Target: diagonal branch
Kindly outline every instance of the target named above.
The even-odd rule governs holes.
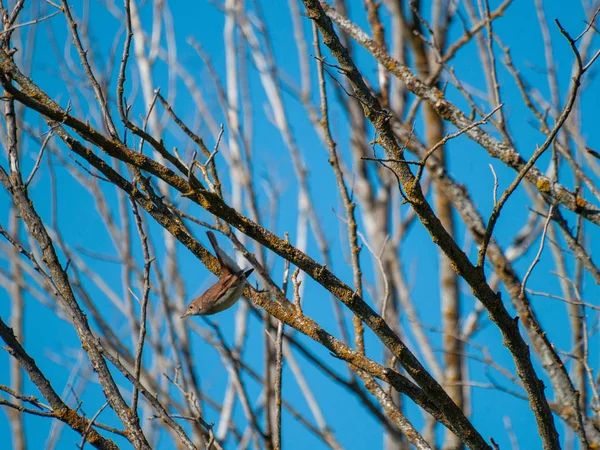
[[[431,209],[407,163],[399,162],[392,165],[400,180],[411,205],[436,244],[440,247],[452,262],[457,274],[466,280],[476,297],[481,301],[488,311],[492,320],[497,324],[502,333],[505,345],[512,354],[519,375],[528,393],[531,407],[535,415],[545,448],[559,448],[558,434],[556,430],[553,417],[544,393],[543,383],[538,378],[532,363],[528,347],[520,334],[517,325],[508,313],[501,300],[486,282],[483,272],[472,265],[467,256],[449,235]],[[357,68],[335,33],[332,23],[317,0],[303,0],[309,18],[316,22],[323,36],[323,40],[330,50],[352,85],[355,94],[361,101],[365,115],[371,122],[379,135],[378,142],[384,149],[390,159],[404,160],[403,151],[397,143],[386,113],[381,111],[380,105],[370,92]],[[439,401],[440,409],[450,416],[454,417],[456,407],[443,390],[425,371],[416,376],[405,366],[408,371],[429,395],[435,395],[435,402]],[[460,436],[468,446],[487,445],[479,435]],[[471,128],[466,134],[471,133],[478,128]],[[445,102],[438,97],[437,103]],[[380,47],[374,49],[382,53]],[[409,70],[403,67],[402,72]],[[388,69],[394,68],[392,63]],[[482,440],[475,444],[478,438]]]
[[[49,403],[53,410],[50,414],[68,425],[75,431],[85,437],[86,441],[96,448],[103,450],[118,450],[117,445],[112,441],[101,436],[94,428],[90,427],[91,421],[85,418],[67,406],[53,388],[48,380],[40,370],[33,359],[29,356],[25,350],[17,340],[11,328],[0,317],[0,336],[8,346],[7,350],[21,365],[27,373],[30,379],[36,386]]]
[[[361,29],[324,2],[320,2],[321,7],[326,11],[328,17],[345,32],[371,53],[378,62],[382,64],[400,80],[404,82],[407,88],[415,95],[431,104],[440,116],[454,125],[459,129],[469,129],[465,134],[487,151],[490,156],[500,160],[510,167],[518,172],[528,163],[514,147],[504,142],[499,141],[479,127],[472,127],[473,122],[453,104],[444,98],[443,94],[436,88],[428,85],[411,73],[410,69],[394,59],[380,47]],[[595,224],[600,226],[600,209],[581,198],[558,183],[554,183],[534,166],[527,171],[525,178],[543,194],[548,194],[555,198],[558,202],[571,211],[579,213],[586,219]]]

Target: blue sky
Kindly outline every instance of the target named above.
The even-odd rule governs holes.
[[[297,144],[303,153],[308,168],[311,195],[332,249],[334,274],[349,284],[353,275],[348,263],[345,229],[331,209],[342,212],[327,155],[297,99],[285,93],[285,105]],[[256,71],[251,66],[250,85],[254,111],[253,124],[254,175],[262,184],[274,181],[281,189],[280,208],[276,218],[276,233],[281,236],[287,231],[295,242],[297,188],[289,155],[276,127],[269,120],[268,105]],[[223,121],[211,80],[201,61],[185,41],[190,36],[203,45],[223,81],[226,72],[222,38],[223,14],[207,1],[173,2],[170,6],[177,35],[178,58],[205,86],[205,96],[217,122]],[[25,309],[26,324],[24,345],[59,392],[63,391],[80,350],[73,329],[28,295]],[[354,449],[378,448],[382,429],[356,401],[298,356],[304,373],[318,399],[322,399],[323,412],[343,447]],[[80,246],[91,252],[113,255],[117,253],[104,226],[99,222],[91,197],[55,159],[58,225],[73,249]],[[544,97],[548,97],[543,49],[533,2],[515,2],[493,26],[530,84],[536,86]],[[502,448],[509,448],[509,438],[504,429],[503,417],[509,415],[521,448],[540,448],[533,416],[525,401],[496,390],[473,388],[473,423],[485,438],[492,436]],[[421,225],[416,222],[402,246],[401,259],[422,321],[434,328],[441,324],[435,247]],[[455,179],[469,187],[472,198],[485,218],[491,212],[493,180],[487,164],[492,163],[498,175],[501,191],[511,183],[515,174],[497,161],[490,161],[487,153],[463,136],[448,145],[449,170]],[[38,26],[34,64],[30,77],[65,107],[70,97],[56,70],[65,63],[63,50],[66,34],[65,20],[60,15]],[[287,2],[261,2],[279,69],[293,79],[299,81],[299,67]],[[553,0],[544,2],[551,33],[562,98],[568,86],[573,55],[552,21],[556,17],[575,36],[584,28],[582,8],[563,1]],[[499,74],[506,116],[518,150],[527,158],[544,139],[531,123],[534,118],[524,106],[510,75],[501,67]],[[120,25],[100,2],[90,4],[92,47],[103,55],[101,66],[105,69],[115,37],[120,35],[115,60],[118,66],[123,38]],[[215,351],[198,337],[193,343],[203,389],[220,402],[226,387],[225,372]],[[562,350],[569,351],[570,338],[564,326],[566,307],[546,298],[533,298],[533,303],[547,332]],[[304,311],[331,332],[337,332],[328,294],[311,280],[305,280]],[[496,228],[496,238],[505,246],[527,218],[526,195],[520,188],[509,201]],[[178,251],[179,266],[189,298],[206,289],[215,278],[181,245]],[[592,84],[581,99],[582,128],[589,147],[600,148],[595,109],[600,92],[593,70],[588,76]],[[452,62],[458,77],[476,89],[485,90],[485,83],[474,45],[469,43]],[[284,449],[320,448],[317,440],[288,415],[283,418]],[[499,332],[486,319],[476,342],[489,348],[496,363],[513,370],[511,356],[503,349]],[[44,165],[30,191],[37,209],[50,225],[52,210],[49,170]],[[553,268],[548,248],[527,287],[559,293],[558,279],[549,273]],[[262,331],[254,317],[244,359],[249,365],[262,372]],[[347,122],[338,104],[331,105],[332,128],[342,156],[349,162]],[[93,270],[100,274],[106,283],[121,294],[120,268],[114,264],[83,257]],[[43,448],[51,422],[47,419],[26,416],[30,448]],[[110,305],[102,292],[87,282],[96,304],[100,305],[120,336],[126,320]],[[311,416],[287,366],[284,371],[284,395],[302,412]],[[91,417],[105,401],[97,384],[93,380],[86,385],[83,410]],[[198,115],[181,82],[175,108],[189,124]],[[309,339],[301,340],[340,374],[347,373],[342,363]],[[375,63],[364,51],[355,46],[357,61],[367,79],[375,80]],[[22,155],[24,174],[32,167],[39,145],[24,138]],[[234,309],[215,317],[230,343],[233,339]],[[362,1],[349,1],[352,19],[367,30]],[[167,89],[167,66],[159,61],[153,71],[158,88]],[[487,383],[485,366],[471,360],[468,367],[473,380]],[[170,127],[164,135],[168,146],[188,147],[177,131]],[[0,189],[0,222],[7,227],[9,198],[5,191]],[[57,448],[71,448],[80,438],[65,428]],[[0,314],[5,322],[11,313],[8,294],[0,289]],[[598,287],[586,278],[584,295],[588,302],[598,302]],[[0,383],[8,384],[8,354],[0,351]],[[463,227],[458,228],[457,239],[473,257],[476,252]],[[380,358],[382,348],[367,331],[367,348],[371,357]],[[366,283],[374,283],[370,257],[364,249],[362,256]],[[536,245],[516,266],[522,276],[535,255]],[[462,285],[464,312],[472,311],[474,301],[466,285]],[[407,412],[418,428],[423,424],[422,416],[408,401]],[[468,113],[468,107],[451,86],[447,96]],[[5,413],[0,411],[0,436],[10,436]],[[102,186],[110,205],[116,208],[116,196],[112,187]],[[273,268],[274,279],[281,279],[283,262],[277,257]],[[320,261],[319,250],[311,237],[307,253]],[[140,8],[145,25],[152,19],[150,4]],[[255,383],[247,381],[250,396],[255,399],[261,390]],[[215,139],[203,125],[199,131],[211,147]],[[449,43],[462,34],[458,23],[451,28]],[[57,56],[46,33],[52,33],[62,52]],[[430,332],[435,349],[441,349],[441,335]],[[208,407],[205,420],[217,423],[218,415]],[[139,89],[131,75],[125,88],[130,92]],[[191,210],[202,220],[211,221],[209,215],[196,208]],[[597,230],[586,224],[590,240],[599,239]],[[258,190],[261,208],[267,208],[267,194]],[[144,107],[139,95],[134,104],[137,117]],[[152,236],[160,244],[161,232],[151,223]],[[548,154],[537,165],[545,171],[549,160]],[[73,4],[76,17],[83,15],[81,5]],[[238,405],[235,417],[242,423],[244,414]],[[118,423],[107,413],[101,417],[108,423]],[[310,36],[310,23],[304,18],[305,35]],[[497,372],[493,377],[513,389]],[[39,395],[29,383],[25,393]],[[22,21],[30,20],[31,9],[25,11]],[[40,118],[32,113],[27,117],[37,124]],[[206,245],[203,230],[194,229]],[[224,168],[225,160],[218,154],[217,163]],[[6,154],[2,153],[0,163],[6,168]],[[7,268],[6,258],[0,258],[0,267]],[[571,180],[565,176],[562,183],[571,187]],[[116,79],[114,75],[111,86],[113,97]],[[166,440],[158,448],[169,449]],[[597,354],[592,355],[592,362],[597,365]],[[590,313],[590,324],[598,320]],[[491,1],[492,10],[500,2]],[[69,54],[77,61],[72,47]],[[317,79],[313,68],[312,83]],[[562,436],[563,425],[557,420]]]

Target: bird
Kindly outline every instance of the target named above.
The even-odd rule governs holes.
[[[204,316],[216,314],[233,306],[238,300],[242,294],[246,286],[248,277],[254,270],[254,268],[246,269],[240,269],[232,258],[227,255],[219,246],[216,237],[211,231],[207,231],[207,235],[212,246],[216,254],[221,270],[221,274],[219,280],[200,296],[191,301],[181,318],[197,315]]]

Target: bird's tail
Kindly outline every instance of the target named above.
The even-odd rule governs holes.
[[[206,233],[213,248],[222,270],[231,273],[238,273],[241,269],[237,264],[225,251],[221,249],[215,236],[212,231],[207,231]]]

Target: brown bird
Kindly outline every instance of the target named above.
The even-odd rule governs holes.
[[[247,277],[253,272],[254,268],[246,269],[240,269],[237,265],[219,246],[215,236],[210,230],[207,234],[210,242],[214,249],[222,271],[219,280],[205,292],[191,302],[181,318],[193,315],[212,315],[227,309],[234,305],[238,300],[242,294],[247,282]]]

